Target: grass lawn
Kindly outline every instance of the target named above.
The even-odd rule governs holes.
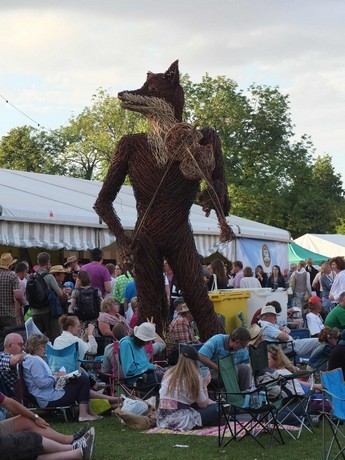
[[[230,443],[225,449],[217,449],[217,437],[210,436],[206,437],[177,435],[146,434],[126,428],[115,416],[107,416],[93,424],[96,430],[96,438],[94,454],[94,460],[103,460],[122,459],[126,460],[173,459],[203,459],[207,460],[225,458],[232,458],[240,460],[253,460],[257,459],[274,460],[316,460],[322,458],[322,426],[315,428],[315,434],[303,432],[301,438],[297,441],[292,440],[289,436],[284,435],[285,445],[279,445],[274,442],[270,448],[265,434],[259,438],[268,447],[264,449],[257,445],[255,441],[249,438],[239,441]],[[66,433],[71,433],[76,430],[76,424],[57,422],[57,418],[49,420],[54,429]],[[178,444],[189,446],[185,448],[173,447]]]

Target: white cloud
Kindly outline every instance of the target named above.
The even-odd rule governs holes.
[[[118,90],[136,88],[142,84],[147,70],[164,71],[174,59],[180,58],[180,70],[198,81],[207,71],[211,76],[224,75],[237,81],[241,88],[246,89],[252,81],[262,84],[277,85],[290,95],[292,113],[297,134],[310,134],[319,153],[329,152],[337,163],[337,170],[342,173],[345,169],[340,158],[343,149],[345,81],[345,59],[344,53],[345,30],[343,23],[345,4],[342,0],[289,0],[177,0],[173,2],[165,0],[100,0],[96,2],[92,0],[30,0],[2,0],[0,7],[2,26],[0,30],[0,54],[2,62],[2,71],[0,75],[0,93],[41,123],[53,127],[65,123],[72,112],[76,113],[89,104],[92,95],[99,86],[110,88],[115,95]],[[21,114],[11,112],[4,102],[0,100],[1,136],[11,128],[28,122]]]

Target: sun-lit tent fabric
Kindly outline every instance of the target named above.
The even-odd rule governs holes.
[[[115,242],[115,238],[93,210],[93,206],[102,185],[100,182],[60,176],[0,169],[0,245],[23,247],[38,247],[44,249],[88,250],[97,247],[106,247]],[[234,261],[239,242],[247,239],[264,241],[287,243],[290,239],[290,232],[232,215],[227,219],[238,238],[224,249],[229,259]],[[210,248],[218,246],[220,231],[214,210],[207,219],[200,206],[192,205],[190,219],[198,252],[203,256],[208,256]],[[137,218],[136,202],[131,186],[122,186],[114,205],[125,231],[133,231]]]
[[[319,265],[323,262],[327,261],[328,257],[308,250],[306,249],[294,242],[289,243],[289,263],[296,263],[296,265],[299,261],[304,260],[304,261],[308,258],[312,258],[315,265]]]
[[[345,234],[306,234],[294,240],[296,243],[304,248],[309,250],[321,254],[325,254],[329,258],[340,256],[345,257]]]
[[[236,239],[228,243],[217,243],[208,251],[208,255],[218,252],[230,261],[238,260],[242,261],[244,266],[249,266],[254,269],[257,265],[262,265],[265,272],[270,272],[273,265],[278,265],[283,269],[288,267],[288,244],[291,238],[290,234],[288,231],[232,215],[226,219],[236,235]]]

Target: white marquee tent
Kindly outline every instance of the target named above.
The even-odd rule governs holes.
[[[115,238],[92,209],[102,184],[98,182],[67,177],[19,171],[0,169],[0,245],[22,247],[36,247],[51,250],[63,249],[70,250],[86,250],[98,247],[104,248],[115,242]],[[236,241],[218,248],[230,260],[246,260],[254,252],[254,242],[261,252],[263,244],[268,246],[268,252],[274,256],[271,263],[279,263],[283,267],[288,266],[287,244],[290,240],[290,232],[231,215],[228,220],[237,236]],[[215,245],[219,244],[219,230],[215,213],[206,218],[200,206],[193,205],[190,217],[197,248],[200,254],[204,256],[217,249]],[[115,201],[114,206],[126,230],[133,230],[137,217],[135,198],[131,187],[123,185]]]
[[[296,243],[304,248],[317,253],[326,255],[328,258],[334,257],[341,256],[345,257],[345,235],[341,234],[306,234],[294,240]]]

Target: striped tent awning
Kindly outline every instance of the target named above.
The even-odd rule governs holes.
[[[201,256],[206,257],[210,255],[210,254],[209,250],[214,247],[218,244],[220,243],[220,236],[218,235],[194,235],[194,238],[196,246],[198,252]]]
[[[0,220],[0,245],[31,248],[36,247],[51,250],[57,250],[61,249],[72,250],[91,250],[97,247],[104,247],[108,246],[115,241],[115,237],[110,233],[108,229],[103,228],[48,224],[44,223],[31,223],[25,222],[3,221]]]

